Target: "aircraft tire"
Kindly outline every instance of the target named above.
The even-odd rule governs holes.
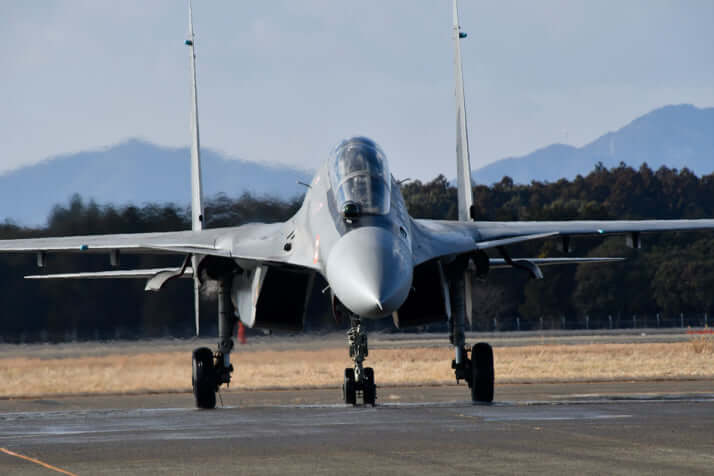
[[[494,363],[492,347],[486,343],[477,343],[472,348],[471,358],[472,378],[471,394],[473,402],[482,402],[489,403],[493,401],[494,393]]]
[[[192,386],[197,408],[206,409],[213,409],[216,405],[216,378],[213,359],[213,352],[208,348],[203,347],[193,350],[192,367]]]
[[[373,368],[369,367],[364,368],[363,396],[364,404],[367,405],[375,406],[376,398],[376,387]]]
[[[346,368],[344,375],[344,380],[342,388],[343,392],[343,396],[345,404],[350,405],[356,405],[356,386],[354,374],[354,370],[351,368]]]

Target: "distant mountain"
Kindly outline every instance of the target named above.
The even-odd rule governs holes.
[[[93,199],[101,204],[135,204],[172,202],[185,207],[190,203],[190,165],[188,148],[165,148],[140,140],[133,139],[105,149],[59,156],[0,175],[0,222],[9,219],[25,225],[45,224],[53,205],[66,203],[75,192],[86,199]],[[221,192],[231,196],[240,196],[245,190],[260,196],[267,195],[287,199],[304,193],[304,187],[297,184],[297,180],[309,182],[312,174],[308,171],[229,158],[211,149],[202,149],[202,171],[205,198],[209,198]]]
[[[638,118],[619,130],[605,134],[593,142],[579,148],[561,144],[553,144],[522,157],[502,159],[474,171],[472,175],[476,183],[489,184],[500,181],[503,176],[509,176],[517,183],[529,183],[533,180],[544,181],[555,181],[561,178],[573,179],[577,174],[586,175],[599,162],[610,168],[622,162],[636,168],[646,162],[651,168],[656,169],[664,165],[679,169],[686,167],[698,175],[714,173],[714,108],[698,108],[691,105],[674,105],[660,108]]]

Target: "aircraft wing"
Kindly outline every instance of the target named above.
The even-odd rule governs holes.
[[[475,222],[467,224],[472,232],[476,232],[481,240],[491,240],[540,233],[557,232],[562,236],[607,235],[623,235],[635,233],[645,233],[687,231],[709,231],[714,230],[714,219],[702,219],[698,220],[628,220],[606,221],[551,221],[497,222]]]
[[[0,240],[0,253],[108,253],[116,251],[132,254],[156,254],[207,255],[251,261],[291,264],[309,267],[313,266],[312,260],[297,253],[286,253],[283,248],[286,237],[282,235],[285,228],[285,223],[267,224],[254,223],[236,227],[189,231],[125,234],[95,235],[5,240]]]
[[[230,253],[230,249],[224,249],[216,245],[216,239],[222,234],[219,229],[196,232],[190,231],[129,234],[94,235],[4,240],[0,240],[0,253],[56,252],[61,253],[106,253],[112,250],[118,250],[133,253],[172,253],[171,248],[181,248],[190,247],[203,250],[202,254],[211,254],[216,253],[220,255]]]
[[[414,220],[416,240],[415,253],[416,264],[441,256],[464,253],[480,249],[495,248],[529,240],[557,237],[567,240],[570,236],[591,236],[626,235],[630,246],[639,247],[639,235],[646,233],[684,231],[714,231],[714,219],[682,220],[623,220],[601,221],[554,221],[466,222],[418,219]]]

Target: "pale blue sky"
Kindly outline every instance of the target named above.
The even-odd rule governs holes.
[[[314,168],[321,164],[332,146],[347,135],[369,135],[383,145],[395,176],[429,179],[440,173],[455,176],[454,142],[453,61],[450,0],[382,0],[220,1],[194,0],[194,16],[197,39],[201,131],[203,144],[241,158]],[[461,24],[470,37],[462,44],[473,168],[504,157],[524,154],[554,141],[580,146],[658,106],[687,102],[702,107],[714,106],[714,4],[712,0],[483,1],[461,0]],[[187,32],[186,2],[163,0],[122,0],[22,1],[0,0],[0,36],[2,40],[0,104],[0,172],[58,154],[111,145],[129,137],[140,137],[163,145],[180,146],[189,143],[189,90],[188,51],[182,44]]]

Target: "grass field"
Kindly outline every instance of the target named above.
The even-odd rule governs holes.
[[[714,378],[714,339],[710,336],[697,336],[687,342],[627,344],[539,345],[495,348],[496,382],[503,383],[709,378]],[[190,353],[167,350],[136,353],[134,348],[131,353],[122,354],[35,358],[30,356],[0,357],[0,398],[27,397],[79,394],[165,392],[189,391],[191,387],[191,370]],[[236,368],[233,388],[252,389],[339,387],[344,369],[350,362],[345,348],[275,350],[259,348],[236,351],[233,361]],[[448,348],[417,347],[413,348],[383,348],[371,350],[367,363],[374,368],[378,386],[454,384],[453,371],[449,368],[453,352]]]

